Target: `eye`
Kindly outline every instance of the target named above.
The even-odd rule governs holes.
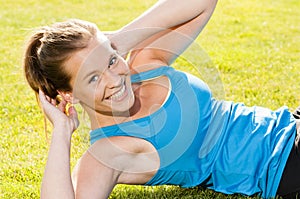
[[[114,56],[110,59],[108,67],[110,68],[111,66],[115,64],[117,60],[117,56]]]
[[[97,82],[99,78],[99,75],[95,75],[91,77],[89,81],[89,83]]]

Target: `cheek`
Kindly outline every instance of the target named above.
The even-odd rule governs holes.
[[[93,93],[91,96],[91,98],[94,100],[92,101],[100,102],[102,101],[105,93],[104,90],[103,86],[99,85],[96,87],[95,87],[91,93]]]
[[[89,86],[85,86],[87,87],[78,87],[73,90],[73,94],[76,99],[77,99],[81,102],[90,106],[94,106],[96,98],[98,98],[99,94],[96,93],[96,89],[94,88],[89,88]]]

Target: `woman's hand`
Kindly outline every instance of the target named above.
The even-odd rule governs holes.
[[[128,42],[125,41],[129,39],[125,35],[120,32],[120,30],[115,30],[117,31],[107,31],[103,32],[105,36],[109,39],[113,48],[114,49],[118,52],[120,56],[122,56],[125,60],[130,50],[131,45],[129,48],[127,45]]]
[[[57,106],[56,101],[57,100],[52,99],[44,94],[40,89],[39,92],[39,99],[44,112],[44,113],[50,121],[53,124],[54,128],[59,127],[63,127],[67,133],[68,132],[72,133],[78,128],[79,124],[78,115],[76,109],[72,106],[68,107],[68,111],[67,108],[67,102],[63,99]]]
[[[41,198],[61,198],[74,199],[75,195],[71,179],[70,168],[70,153],[71,139],[72,133],[76,130],[79,125],[76,109],[72,106],[66,110],[67,106],[67,102],[63,100],[57,105],[56,100],[52,99],[44,94],[40,89],[39,91],[39,99],[44,112],[44,113],[54,126],[52,135],[51,143],[49,151],[47,163],[44,174],[42,183],[41,192]]]

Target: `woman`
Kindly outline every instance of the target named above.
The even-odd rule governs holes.
[[[73,20],[56,24],[41,29],[34,34],[29,42],[24,60],[25,73],[29,84],[38,95],[44,111],[53,125],[53,134],[41,191],[42,198],[107,198],[115,185],[119,183],[152,185],[171,184],[189,187],[200,185],[225,193],[239,193],[247,195],[258,194],[266,198],[282,195],[295,195],[300,189],[300,183],[291,179],[297,170],[292,168],[298,164],[295,157],[297,142],[294,146],[296,131],[296,118],[284,107],[275,111],[258,107],[246,107],[242,104],[215,100],[206,84],[194,76],[167,67],[193,42],[208,21],[217,2],[210,0],[191,0],[187,1],[173,0],[160,1],[139,17],[116,32],[105,35],[98,30],[94,24],[78,20]],[[91,146],[78,163],[71,179],[70,170],[70,150],[71,136],[79,124],[76,111],[70,104],[80,103],[89,116],[91,123]],[[123,59],[129,53],[128,62]]]

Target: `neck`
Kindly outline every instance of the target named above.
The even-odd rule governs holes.
[[[126,122],[136,118],[139,114],[140,106],[140,102],[139,98],[136,97],[133,106],[128,111],[115,113],[111,112],[98,112],[93,109],[89,108],[91,107],[86,107],[82,105],[84,109],[88,115],[91,123],[91,129],[95,129],[107,126],[109,126]]]

